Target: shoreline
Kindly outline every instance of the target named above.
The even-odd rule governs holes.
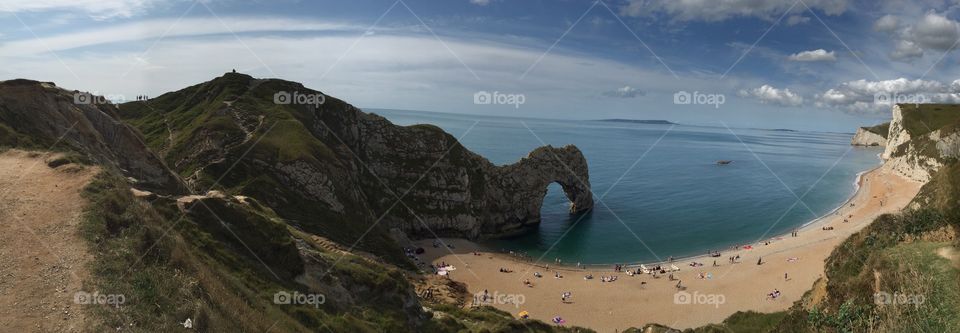
[[[427,251],[420,258],[432,264],[445,263],[457,267],[446,277],[465,284],[470,294],[489,292],[501,295],[524,295],[523,304],[487,304],[516,315],[520,310],[529,311],[532,318],[548,322],[555,316],[561,316],[571,325],[586,327],[602,332],[613,332],[650,323],[657,323],[680,329],[697,327],[722,321],[737,311],[777,312],[787,310],[822,277],[826,259],[843,240],[870,224],[878,215],[898,212],[911,201],[923,184],[900,176],[884,165],[863,172],[857,181],[860,186],[840,207],[798,228],[796,236],[774,235],[748,244],[752,247],[724,250],[720,258],[702,255],[674,259],[673,264],[681,269],[671,273],[675,279],[647,274],[631,275],[613,270],[612,264],[604,266],[583,266],[561,265],[520,261],[508,254],[487,252],[480,245],[461,239],[444,239],[442,244],[453,244],[452,248],[431,246],[432,239],[413,242]],[[723,297],[722,304],[689,303],[690,295],[697,297],[708,295]],[[573,299],[561,303],[559,294],[572,291]],[[618,276],[616,282],[600,282],[601,276]],[[775,290],[782,292],[781,296],[773,299],[764,296]],[[740,256],[742,260],[731,262],[729,257]],[[679,302],[677,297],[687,297],[687,303]],[[638,265],[627,265],[631,270]],[[694,266],[691,262],[703,263]]]
[[[558,270],[573,271],[581,271],[585,269],[602,270],[606,267],[609,272],[614,270],[608,268],[618,264],[628,268],[636,268],[642,265],[650,265],[667,264],[684,261],[708,258],[718,258],[703,254],[675,257],[671,260],[644,262],[616,263],[582,263],[578,266],[566,262],[546,264],[542,261],[546,257],[542,257],[535,261],[522,259],[525,257],[520,257],[471,241],[474,250],[495,255],[515,262],[542,268],[550,267]],[[881,161],[879,165],[857,173],[853,181],[854,191],[839,205],[822,215],[805,222],[793,230],[799,232],[820,225],[856,199],[863,189],[863,181],[865,176],[883,168],[885,164]],[[766,240],[789,237],[791,233],[783,233],[779,234],[768,235],[748,243],[729,245],[719,250],[720,253],[734,251],[738,251],[738,248],[747,245],[756,245]]]

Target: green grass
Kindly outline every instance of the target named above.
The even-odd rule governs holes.
[[[917,204],[930,207],[939,210],[949,218],[947,220],[953,223],[955,227],[960,227],[960,164],[954,161],[944,166],[933,175],[931,180],[923,186],[914,201]]]
[[[751,311],[738,311],[726,319],[720,324],[714,324],[708,325],[694,329],[690,329],[683,331],[690,333],[725,333],[729,332],[748,333],[756,333],[767,332],[774,328],[787,314],[786,312],[762,313]]]
[[[877,311],[881,326],[894,331],[941,332],[956,332],[960,331],[960,288],[957,279],[960,272],[953,262],[937,254],[938,249],[951,247],[949,243],[920,241],[896,246],[883,252],[885,269],[881,273],[881,289],[889,293],[897,293],[914,296],[920,295],[924,298],[922,304],[905,304],[879,307]]]
[[[952,104],[900,104],[903,116],[903,125],[912,138],[927,134],[942,127],[960,122],[960,105]]]
[[[869,132],[880,135],[884,138],[888,137],[890,122],[885,123],[869,127],[863,127],[863,129]]]
[[[270,212],[228,204],[207,203],[219,218],[229,221],[234,238],[205,207],[192,207],[199,213],[182,216],[170,200],[161,199],[151,205],[132,197],[124,178],[103,172],[86,188],[83,195],[89,201],[81,228],[95,256],[91,264],[92,277],[84,286],[84,290],[125,295],[126,303],[119,308],[95,307],[90,309],[90,331],[114,330],[117,326],[133,332],[173,332],[184,331],[176,325],[189,317],[195,321],[197,331],[263,332],[270,328],[279,332],[306,332],[325,327],[335,332],[415,332],[435,324],[410,303],[413,292],[402,271],[357,257],[324,252],[319,246],[312,246],[307,256],[317,261],[321,271],[312,272],[320,292],[328,296],[327,302],[319,308],[307,306],[278,306],[272,303],[274,292],[294,290],[304,293],[317,292],[293,281],[304,269],[300,254],[292,248],[294,236],[307,237],[273,220],[275,216]],[[251,250],[269,266],[270,271],[252,255]],[[313,244],[311,240],[303,238],[308,246]],[[280,275],[279,280],[270,270]]]

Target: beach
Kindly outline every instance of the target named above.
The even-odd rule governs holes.
[[[548,323],[556,316],[562,317],[568,325],[587,327],[600,332],[613,332],[650,323],[657,323],[680,329],[720,322],[737,311],[777,312],[787,309],[813,286],[814,282],[823,276],[824,261],[836,246],[849,236],[865,227],[881,214],[898,212],[909,204],[923,184],[904,178],[883,165],[860,176],[858,191],[836,211],[796,230],[796,234],[772,235],[721,251],[719,257],[703,256],[673,260],[673,264],[681,270],[672,273],[676,280],[671,281],[665,274],[656,278],[648,274],[630,276],[624,272],[614,272],[613,267],[580,269],[573,263],[556,264],[553,258],[543,258],[536,263],[519,261],[505,254],[490,252],[470,241],[459,239],[443,239],[444,246],[434,247],[435,240],[418,240],[414,245],[427,250],[420,258],[435,265],[443,263],[456,267],[447,276],[452,279],[464,283],[472,295],[487,292],[492,300],[484,303],[515,315],[526,310],[531,317]],[[601,282],[601,276],[617,276],[615,282]],[[569,291],[573,296],[563,303],[560,295]],[[780,292],[776,299],[767,296],[776,290]],[[740,256],[739,262],[731,263],[729,257]],[[690,262],[699,262],[704,266],[692,267]],[[778,216],[771,216],[770,224],[774,223]],[[585,275],[592,275],[594,279],[586,280]],[[675,286],[681,280],[682,290]]]

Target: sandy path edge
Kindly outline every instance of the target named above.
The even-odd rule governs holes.
[[[454,249],[434,248],[431,240],[421,240],[413,244],[426,249],[423,260],[435,263],[445,262],[458,268],[449,275],[455,280],[465,283],[471,293],[482,293],[485,289],[491,294],[506,295],[503,300],[523,300],[522,304],[497,304],[496,300],[489,305],[515,314],[522,310],[528,310],[532,317],[547,322],[559,314],[568,324],[592,328],[600,332],[612,332],[655,322],[677,328],[688,328],[719,322],[737,311],[775,312],[787,309],[806,292],[823,273],[825,260],[836,246],[849,236],[865,227],[881,214],[898,212],[912,200],[923,184],[898,176],[885,165],[861,174],[859,188],[853,196],[833,213],[808,223],[800,229],[797,238],[788,234],[771,237],[753,244],[753,250],[726,250],[719,259],[705,256],[679,259],[674,262],[682,271],[674,273],[686,288],[681,294],[674,286],[677,282],[645,275],[633,277],[604,268],[560,267],[563,278],[553,278],[557,268],[552,265],[550,269],[514,260],[505,255],[488,252],[476,244],[462,239],[445,239]],[[600,283],[599,276],[618,275],[618,282]],[[573,292],[571,303],[561,303],[560,294],[565,291]],[[766,294],[778,289],[783,295],[775,300],[767,299]],[[730,264],[727,257],[741,255],[740,263]],[[706,265],[695,268],[687,265],[693,260]],[[514,273],[499,273],[501,267],[511,269]],[[596,279],[583,280],[585,274],[592,274]],[[525,279],[531,280],[533,287],[523,285]],[[544,278],[534,278],[534,272],[540,272]],[[699,279],[700,272],[712,278]],[[764,265],[755,264],[762,256]],[[711,267],[715,259],[719,266]],[[831,226],[834,230],[822,230]],[[472,251],[481,251],[479,256]]]
[[[9,150],[0,153],[0,324],[0,331],[17,332],[80,332],[84,330],[85,316],[80,305],[74,303],[75,293],[82,290],[82,284],[90,275],[88,266],[93,257],[79,230],[85,201],[79,193],[100,170],[94,167],[71,164],[50,168],[45,161],[56,153],[40,153]]]

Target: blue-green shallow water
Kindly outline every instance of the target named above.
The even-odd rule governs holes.
[[[818,133],[734,128],[678,125],[668,132],[671,126],[597,121],[562,121],[388,110],[370,110],[400,125],[427,123],[437,125],[460,139],[464,146],[498,164],[514,163],[543,142],[556,146],[576,144],[588,159],[591,184],[598,200],[592,213],[582,218],[567,213],[568,202],[558,184],[551,185],[542,209],[542,221],[538,232],[511,239],[489,241],[483,244],[492,248],[525,252],[535,258],[542,257],[548,262],[560,257],[565,263],[581,262],[585,264],[649,262],[700,254],[786,233],[835,209],[854,193],[857,174],[879,165],[878,148],[852,148],[849,144],[852,134]],[[716,160],[734,160],[729,166],[716,166]]]

